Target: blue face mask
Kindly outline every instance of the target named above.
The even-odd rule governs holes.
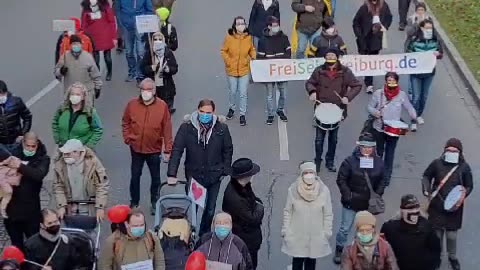
[[[23,150],[23,154],[27,157],[31,157],[35,155],[36,152],[34,151]]]
[[[198,117],[199,121],[203,124],[207,124],[211,122],[213,118],[213,115],[212,114],[204,113],[200,113]]]
[[[132,236],[136,237],[140,237],[144,235],[145,231],[145,227],[132,227],[131,229],[130,227],[130,232]]]
[[[231,229],[227,227],[223,226],[216,226],[215,229],[215,234],[220,240],[224,240],[230,233]]]
[[[71,50],[73,50],[71,51],[75,53],[79,53],[83,50],[82,49],[81,45],[72,45]]]

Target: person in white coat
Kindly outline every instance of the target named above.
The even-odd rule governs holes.
[[[300,164],[300,174],[296,181],[289,187],[288,192],[286,205],[284,209],[283,224],[281,233],[283,238],[282,252],[293,257],[292,270],[315,270],[316,259],[331,254],[331,248],[328,240],[332,235],[332,230],[333,216],[330,191],[317,175],[315,163],[311,162],[304,162]]]

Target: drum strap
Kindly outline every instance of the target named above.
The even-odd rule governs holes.
[[[452,174],[456,171],[459,166],[460,165],[457,165],[451,169],[444,177],[440,182],[436,190],[432,192],[431,196],[430,197],[430,201],[437,196],[442,187],[443,187],[450,178]]]

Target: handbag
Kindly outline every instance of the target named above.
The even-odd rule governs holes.
[[[370,178],[365,169],[364,174],[366,178],[367,185],[370,191],[370,196],[368,204],[368,209],[367,211],[374,215],[376,215],[381,214],[385,212],[385,203],[382,197],[374,191],[370,181]]]
[[[428,210],[430,206],[431,201],[439,194],[439,192],[450,178],[452,174],[456,171],[459,166],[457,165],[451,169],[443,178],[440,182],[437,188],[432,192],[428,198],[426,203],[423,205],[422,209],[425,214],[428,213]]]
[[[373,125],[376,119],[373,115],[369,114],[368,118],[367,119],[364,123],[363,127],[360,134],[367,133],[373,134],[374,129]],[[381,111],[392,101],[388,101],[383,105],[382,105],[377,109],[380,111]],[[383,102],[383,93],[381,97],[381,98]]]

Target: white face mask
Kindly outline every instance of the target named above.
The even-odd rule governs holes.
[[[459,153],[455,152],[445,152],[444,156],[444,160],[448,163],[457,164],[459,161]]]
[[[246,27],[245,25],[238,25],[237,24],[236,29],[238,33],[243,33],[245,31]]]
[[[151,91],[141,91],[141,96],[144,101],[150,101],[153,97],[153,92]]]
[[[316,175],[313,173],[308,173],[304,174],[302,178],[304,182],[308,185],[309,185],[313,184],[316,180]]]
[[[165,48],[165,44],[164,42],[159,40],[155,40],[153,44],[153,50],[157,53],[163,53]]]
[[[65,157],[64,160],[66,164],[70,165],[75,163],[76,162],[75,158],[69,157]]]
[[[72,104],[75,105],[79,104],[82,100],[82,97],[77,95],[70,95],[69,99]]]
[[[271,28],[271,32],[275,34],[279,32],[280,30],[280,26],[272,26]]]
[[[433,37],[433,30],[431,29],[424,29],[422,30],[424,38],[427,39],[432,39]]]
[[[0,96],[0,104],[5,104],[7,100],[7,95],[3,95],[5,96]]]
[[[335,32],[335,28],[331,27],[327,29],[326,30],[325,32],[329,35],[333,35]]]

